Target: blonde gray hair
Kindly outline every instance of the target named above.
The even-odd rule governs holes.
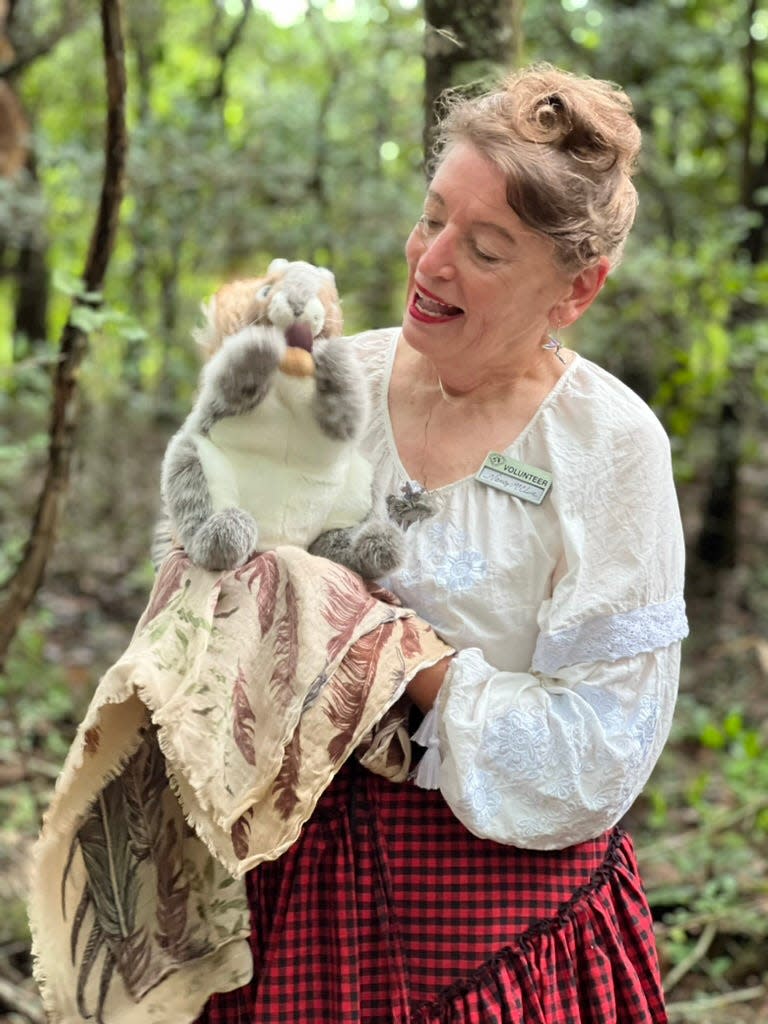
[[[631,179],[640,148],[640,131],[634,119],[631,100],[620,88],[606,81],[573,75],[543,63],[509,74],[496,89],[479,96],[467,96],[459,91],[446,95],[436,135],[435,168],[455,144],[469,143],[500,168],[506,177],[508,203],[525,224],[553,240],[557,261],[572,273],[594,265],[605,255],[613,268],[618,264],[637,209],[637,193]]]

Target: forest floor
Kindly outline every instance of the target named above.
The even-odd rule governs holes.
[[[671,1021],[689,1024],[768,1024],[768,587],[768,523],[762,511],[768,480],[767,465],[746,472],[742,497],[742,557],[737,568],[717,578],[691,572],[689,602],[692,635],[685,645],[679,705],[673,735],[645,791],[628,816],[655,919]],[[30,972],[29,939],[25,914],[25,878],[30,850],[61,762],[100,675],[121,653],[146,602],[152,576],[146,557],[155,509],[159,458],[167,437],[155,427],[137,436],[134,410],[125,423],[88,421],[87,441],[79,456],[59,541],[35,609],[18,641],[6,693],[10,713],[0,725],[0,1019],[8,1024],[36,1024],[44,1019]],[[687,536],[695,536],[700,495],[694,486],[680,488]],[[35,479],[13,494],[13,514],[22,532],[34,497]]]

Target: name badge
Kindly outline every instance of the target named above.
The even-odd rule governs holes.
[[[496,452],[490,452],[475,477],[480,482],[537,505],[541,503],[552,485],[552,475],[545,470],[516,461]]]

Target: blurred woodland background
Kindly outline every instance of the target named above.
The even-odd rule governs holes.
[[[641,212],[624,260],[598,303],[565,340],[624,379],[652,405],[670,433],[689,549],[688,601],[693,633],[685,645],[681,694],[673,737],[645,793],[629,814],[657,925],[672,1021],[768,1022],[768,431],[768,2],[752,0],[255,0],[0,0],[0,898],[0,1021],[43,1021],[30,971],[23,872],[59,767],[99,677],[123,651],[153,582],[148,556],[162,450],[189,407],[200,361],[191,337],[201,300],[226,277],[260,271],[274,255],[320,262],[336,271],[349,331],[398,322],[405,278],[402,245],[422,203],[424,151],[435,97],[447,85],[478,83],[504,66],[540,59],[622,83],[633,98],[646,143],[638,178]]]

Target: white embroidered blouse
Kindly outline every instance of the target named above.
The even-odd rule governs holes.
[[[502,454],[552,474],[551,488],[539,506],[467,477],[430,493],[437,505],[436,515],[408,526],[404,565],[382,582],[426,619],[458,652],[419,737],[439,752],[436,782],[454,813],[475,835],[522,847],[554,850],[594,837],[617,822],[641,792],[668,736],[677,690],[681,640],[688,634],[683,594],[684,547],[667,437],[651,409],[622,383],[590,361],[576,356],[518,439]],[[383,513],[387,494],[400,494],[408,479],[395,446],[388,410],[388,389],[399,328],[359,334],[353,341],[370,379],[373,415],[362,447],[373,464],[375,495]]]

